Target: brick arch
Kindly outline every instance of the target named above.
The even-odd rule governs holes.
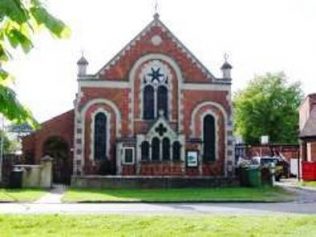
[[[107,130],[107,155],[110,159],[109,162],[115,163],[115,143],[116,139],[120,134],[118,131],[120,123],[119,124],[120,114],[114,109],[116,108],[107,103],[102,103],[102,100],[96,100],[96,103],[92,103],[88,106],[82,111],[83,127],[83,153],[85,158],[84,161],[85,173],[93,173],[97,172],[96,170],[100,169],[100,165],[101,165],[100,161],[94,160],[94,119],[96,114],[100,112],[106,114],[108,123]]]
[[[46,154],[47,155],[44,148],[47,143],[52,140],[58,140],[62,143],[63,143],[67,146],[69,151],[70,151],[71,144],[69,144],[69,140],[68,142],[66,138],[64,138],[62,134],[57,134],[57,133],[53,135],[51,134],[47,136],[47,137],[43,139],[40,146],[41,148],[41,155],[43,158]]]
[[[114,112],[116,119],[115,118],[116,130],[116,136],[119,137],[120,137],[121,123],[122,122],[120,110],[118,108],[112,101],[102,98],[97,98],[87,102],[82,109],[80,113],[82,119],[85,119],[87,111],[93,106],[96,105],[104,105]]]
[[[197,122],[196,119],[197,115],[208,110],[208,111],[212,111],[213,115],[217,116],[222,117],[224,128],[226,131],[227,115],[227,114],[224,108],[219,104],[214,102],[208,101],[201,103],[196,106],[195,107],[192,112],[190,122],[190,133],[191,137],[195,137],[199,136],[199,128],[196,127],[201,125],[200,124],[198,120]]]
[[[195,107],[192,113],[190,123],[191,137],[199,138],[203,139],[203,120],[206,115],[210,114],[215,118],[216,130],[216,158],[215,162],[202,164],[202,171],[203,175],[218,175],[220,172],[225,170],[226,163],[227,145],[227,137],[226,133],[227,127],[227,115],[225,111],[221,106],[216,103],[212,102],[203,102]]]
[[[139,74],[141,69],[143,65],[152,60],[159,60],[166,64],[171,71],[172,75],[172,93],[167,95],[170,96],[172,103],[171,107],[172,109],[169,114],[171,115],[172,120],[179,123],[180,126],[179,114],[180,116],[180,90],[182,86],[183,82],[183,76],[179,66],[173,59],[166,55],[162,54],[147,54],[147,55],[140,57],[132,66],[128,77],[131,90],[130,102],[131,106],[130,116],[132,119],[132,131],[134,132],[135,129],[134,120],[142,118],[141,102],[142,101],[141,96],[142,98],[141,91],[141,81],[139,78]]]
[[[68,141],[61,136],[55,135],[51,135],[53,136],[49,136],[44,140],[43,141],[41,146],[42,152],[42,156],[47,155],[51,156],[53,159],[53,182],[58,183],[70,184],[70,181],[72,173],[72,157],[70,149],[70,145]]]

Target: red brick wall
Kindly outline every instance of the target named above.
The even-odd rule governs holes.
[[[80,104],[81,108],[83,106],[90,101],[94,99],[96,99],[103,98],[108,100],[115,104],[116,108],[117,107],[121,114],[121,131],[122,136],[128,136],[129,132],[129,118],[128,120],[129,109],[128,105],[129,101],[128,95],[129,89],[99,88],[82,88],[83,96],[84,97],[80,100]]]
[[[140,175],[149,176],[179,176],[183,175],[182,168],[182,163],[180,162],[170,162],[158,163],[152,162],[154,163],[143,163],[141,164]]]
[[[280,152],[290,163],[290,159],[293,158],[298,158],[299,152],[299,146],[293,145],[270,145],[272,146],[266,145],[259,145],[257,146],[252,146],[248,148],[248,152],[247,152],[249,157],[260,156],[266,156],[279,155]]]
[[[108,113],[110,114],[110,121],[109,125],[111,125],[106,129],[110,129],[109,143],[110,147],[108,147],[109,151],[109,155],[108,159],[114,164],[115,164],[115,151],[116,153],[115,147],[117,127],[116,124],[118,119],[115,112],[114,111],[109,105],[101,104],[92,104],[94,105],[90,106],[86,112],[85,117],[85,147],[84,151],[85,167],[85,173],[88,174],[94,174],[100,169],[101,163],[97,161],[96,161],[92,158],[91,160],[90,154],[92,154],[91,147],[91,134],[93,134],[91,130],[93,121],[93,115],[98,109],[102,109]]]
[[[104,73],[103,78],[109,80],[127,80],[129,71],[131,67],[138,59],[146,54],[153,53],[157,53],[166,54],[175,60],[179,64],[180,68],[183,73],[184,78],[186,78],[186,82],[210,82],[210,80],[205,77],[200,68],[198,68],[197,64],[193,64],[183,51],[178,47],[177,43],[172,40],[171,35],[167,31],[163,32],[161,28],[157,26],[154,26],[133,45],[119,60]],[[151,41],[151,38],[155,35],[159,35],[162,39],[162,43],[158,46],[154,46]]]
[[[316,162],[316,140],[315,142],[311,142],[311,147],[310,152],[311,150],[310,155],[311,161]]]
[[[23,138],[22,141],[22,148],[23,154],[30,152],[34,153],[36,163],[38,163],[40,159],[44,156],[43,145],[49,138],[54,137],[59,137],[63,139],[67,144],[70,149],[73,147],[74,121],[74,112],[75,111],[71,110],[51,119],[41,124],[41,128],[32,134]],[[72,152],[69,149],[69,157],[73,158]]]

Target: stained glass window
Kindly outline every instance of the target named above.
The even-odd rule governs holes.
[[[168,138],[164,138],[162,142],[163,156],[163,160],[170,160],[170,140]]]
[[[152,160],[157,160],[157,162],[160,158],[160,140],[156,137],[155,136],[152,140]]]
[[[105,160],[106,158],[107,143],[106,145],[107,138],[107,118],[105,114],[103,113],[99,113],[95,116],[94,127],[94,159],[97,160]]]
[[[149,120],[154,119],[154,89],[152,86],[148,85],[144,88],[143,95],[143,101],[144,105],[143,114],[144,119],[145,119]]]
[[[215,121],[213,116],[211,115],[207,115],[204,117],[203,124],[203,142],[204,148],[203,157],[204,161],[214,161],[215,159]]]
[[[141,144],[141,160],[146,161],[144,160],[149,160],[149,142],[145,141],[144,140]]]
[[[157,92],[157,111],[159,112],[161,109],[164,113],[165,118],[168,118],[168,89],[164,86],[159,86]]]
[[[181,159],[181,146],[179,142],[177,141],[176,140],[173,144],[173,160],[178,161]]]

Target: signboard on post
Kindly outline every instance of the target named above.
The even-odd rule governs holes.
[[[263,135],[265,136],[261,136],[261,143],[262,145],[270,143],[269,142],[269,136],[267,135]]]

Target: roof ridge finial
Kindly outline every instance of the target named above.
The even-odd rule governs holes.
[[[154,11],[154,20],[158,21],[157,20],[159,19],[159,15],[158,11],[159,5],[158,0],[155,0]]]
[[[226,52],[225,52],[223,57],[224,57],[225,62],[227,63],[229,58],[229,54]]]
[[[83,65],[87,65],[88,63],[88,62],[84,55],[84,49],[82,49],[80,50],[81,56],[77,63],[79,66],[79,64]]]

